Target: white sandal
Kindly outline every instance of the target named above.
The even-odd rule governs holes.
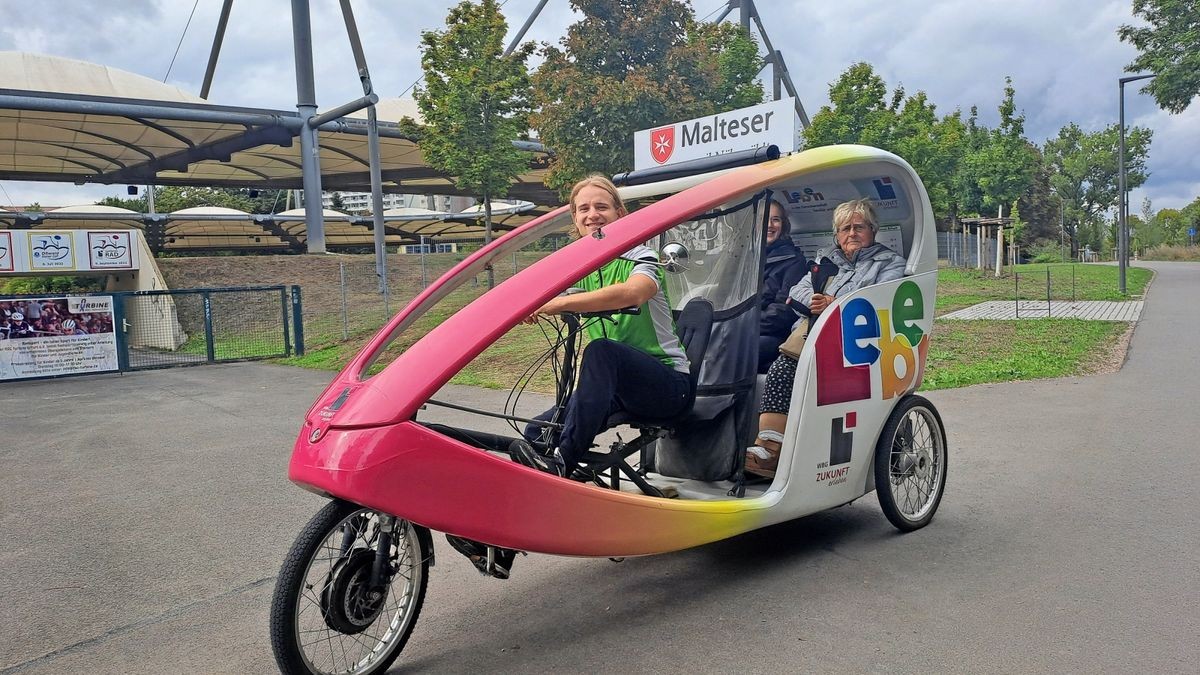
[[[757,440],[760,444],[747,448],[745,458],[745,472],[763,477],[772,478],[776,475],[783,440],[783,436],[780,432],[772,430],[764,430],[759,432]],[[769,447],[765,444],[772,444],[774,448]]]

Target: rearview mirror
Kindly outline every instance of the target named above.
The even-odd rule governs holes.
[[[664,260],[663,266],[666,271],[673,273],[681,273],[687,270],[687,262],[689,258],[689,251],[682,243],[676,242],[671,242],[664,246],[661,253]]]

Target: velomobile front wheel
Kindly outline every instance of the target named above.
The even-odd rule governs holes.
[[[887,518],[894,526],[903,531],[912,531],[925,526],[933,518],[942,497],[946,480],[947,462],[947,445],[945,432],[940,416],[931,402],[921,396],[909,395],[900,401],[891,414],[877,444],[874,463],[875,485],[880,505]]]
[[[278,578],[271,607],[270,630],[272,646],[279,669],[284,673],[368,675],[384,672],[399,654],[413,630],[427,590],[428,554],[414,524],[342,501],[333,501],[322,508],[303,530],[288,553]],[[383,536],[390,539],[381,578],[375,572],[377,552]]]

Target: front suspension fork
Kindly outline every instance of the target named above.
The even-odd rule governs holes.
[[[392,574],[390,562],[393,533],[397,519],[393,516],[379,513],[380,530],[372,569],[371,584],[373,588],[381,588],[387,585]]]

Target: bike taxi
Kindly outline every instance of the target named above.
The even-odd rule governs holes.
[[[920,386],[931,337],[937,280],[935,221],[921,180],[904,160],[876,148],[845,145],[818,148],[770,161],[644,183],[629,175],[621,198],[647,204],[546,256],[460,308],[413,342],[407,331],[479,273],[539,239],[570,227],[571,211],[565,206],[490,243],[436,281],[395,316],[330,384],[307,414],[288,469],[292,482],[331,499],[296,539],[279,576],[271,610],[271,641],[281,670],[299,673],[379,673],[402,651],[420,613],[434,556],[431,529],[480,543],[482,572],[496,573],[495,556],[507,550],[576,556],[617,557],[665,553],[693,547],[852,502],[874,489],[886,518],[904,532],[926,526],[938,508],[946,480],[947,444],[940,416],[929,401],[913,393]],[[564,478],[523,466],[505,453],[530,417],[517,414],[516,403],[528,380],[517,381],[503,410],[482,410],[434,397],[454,375],[551,298],[570,289],[581,276],[642,243],[658,251],[670,302],[690,364],[697,397],[689,412],[674,419],[650,421],[616,413],[610,425],[634,428],[635,438],[589,452],[584,470]],[[787,208],[794,242],[810,256],[833,243],[832,213],[840,202],[869,197],[881,222],[876,239],[906,259],[905,276],[840,296],[814,320],[800,355],[778,469],[770,480],[748,480],[743,471],[745,450],[754,438],[763,378],[757,373],[758,299],[768,206],[772,198]],[[553,369],[559,407],[571,395],[583,326],[604,316],[566,315],[547,329],[546,365]],[[438,407],[479,416],[481,423],[466,429],[433,421]],[[512,434],[477,430],[498,419],[511,423]]]

